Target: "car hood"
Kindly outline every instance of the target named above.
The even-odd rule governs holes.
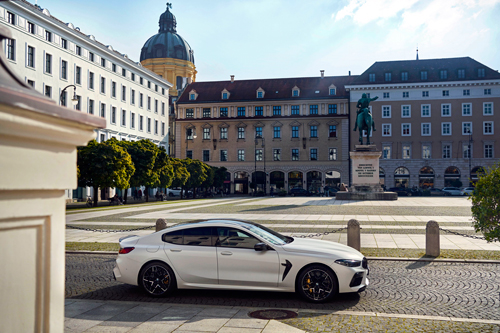
[[[361,260],[363,258],[363,254],[351,247],[335,242],[312,239],[294,238],[293,242],[286,244],[282,246],[283,250],[290,252],[302,253],[315,254],[333,254],[339,258],[350,259],[357,259]]]

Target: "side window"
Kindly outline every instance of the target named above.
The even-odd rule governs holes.
[[[222,247],[237,248],[254,249],[255,244],[260,243],[258,239],[238,229],[230,228],[217,228],[217,232],[218,238],[217,246]]]
[[[162,235],[162,239],[163,241],[168,243],[182,245],[183,243],[183,230],[178,230],[172,232],[166,233]]]
[[[214,245],[212,233],[213,228],[209,227],[201,227],[197,228],[185,229],[183,235],[184,239],[183,243],[184,245],[199,246],[212,246]]]

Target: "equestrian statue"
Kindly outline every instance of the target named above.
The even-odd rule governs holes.
[[[372,115],[369,108],[369,103],[378,99],[378,97],[370,98],[367,97],[366,93],[363,93],[361,99],[359,99],[356,108],[358,108],[354,131],[359,130],[359,139],[360,145],[363,145],[363,130],[366,130],[367,138],[367,145],[370,145],[370,136],[372,129],[376,132],[375,125]]]

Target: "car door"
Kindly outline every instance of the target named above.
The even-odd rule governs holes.
[[[165,243],[164,252],[174,267],[175,270],[182,280],[188,283],[205,284],[218,284],[217,269],[217,256],[215,244],[215,230],[211,227],[198,227],[179,230],[164,234],[162,238]]]
[[[276,287],[278,283],[279,269],[279,258],[276,250],[256,251],[253,246],[261,241],[248,233],[236,228],[224,227],[216,227],[218,239],[216,244],[218,265],[219,284],[224,285],[233,285],[263,287]]]

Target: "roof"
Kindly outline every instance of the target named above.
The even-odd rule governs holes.
[[[344,86],[352,83],[356,76],[327,76],[323,77],[289,78],[265,79],[248,80],[220,81],[196,82],[187,85],[176,104],[189,103],[226,102],[264,100],[285,100],[295,99],[299,100],[310,99],[347,98],[348,96]],[[189,93],[194,89],[198,95],[195,101],[189,99]],[[300,90],[299,97],[292,97],[292,91],[296,87]],[[332,85],[336,87],[336,92],[335,96],[329,95],[329,89]],[[222,100],[222,92],[225,88],[229,93],[228,99]],[[260,87],[264,91],[263,98],[257,98],[257,91]]]
[[[462,57],[460,58],[449,58],[437,59],[415,60],[389,61],[376,62],[360,75],[356,79],[352,84],[354,85],[371,84],[394,84],[424,82],[446,82],[455,81],[478,80],[500,79],[500,73],[469,57]],[[421,71],[427,71],[427,80],[421,80]],[[441,78],[440,73],[441,70],[447,70],[447,78]],[[385,73],[391,73],[391,80],[386,82]],[[402,80],[402,72],[408,72],[407,80]],[[369,74],[375,74],[375,81],[369,81]],[[479,76],[479,69],[484,69],[484,76]],[[464,70],[464,77],[459,77],[459,70]]]

